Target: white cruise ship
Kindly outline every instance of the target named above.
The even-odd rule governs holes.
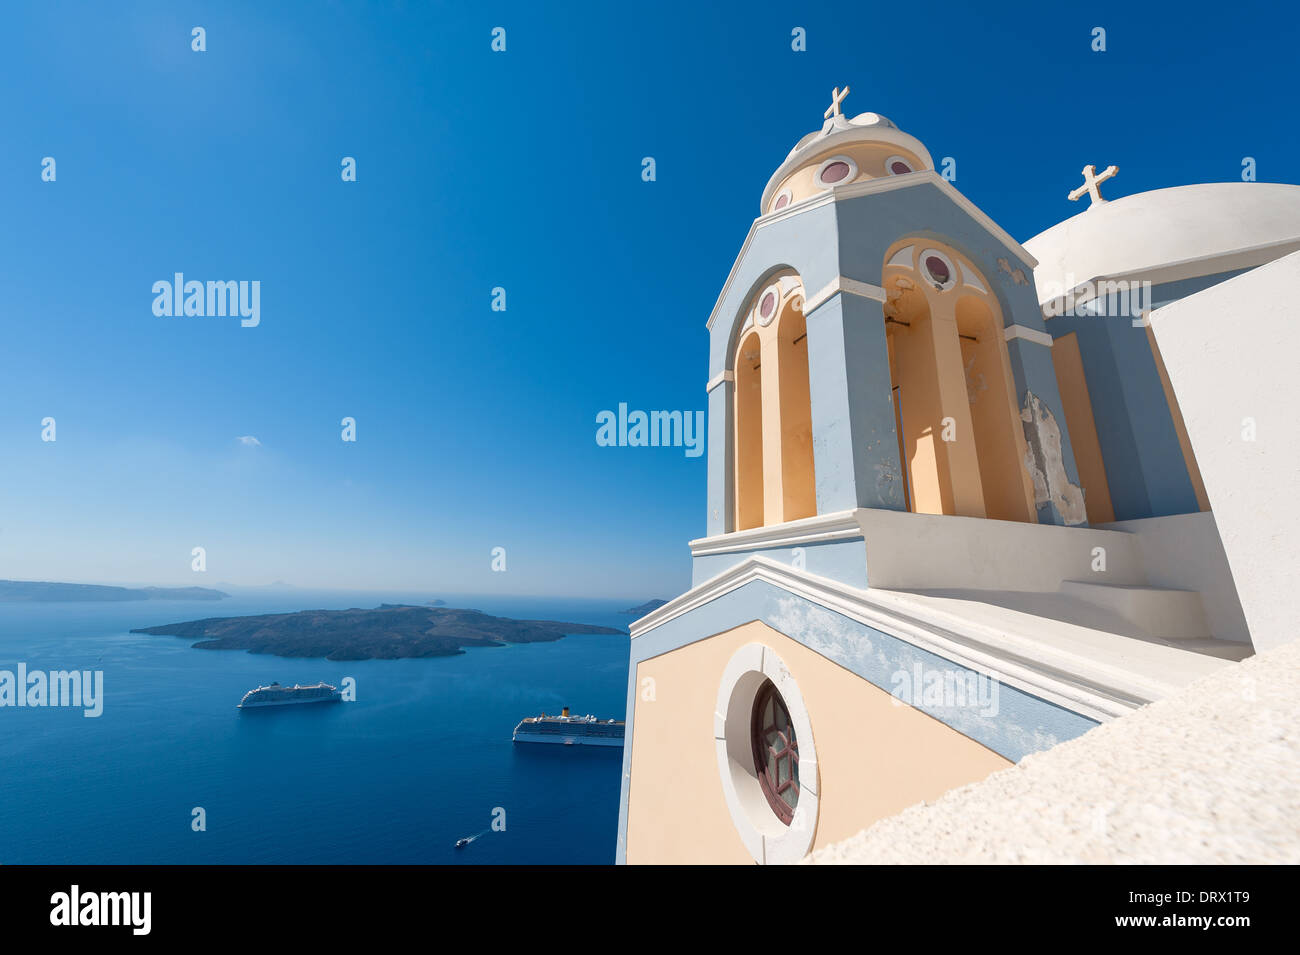
[[[544,713],[537,717],[524,718],[516,727],[513,734],[513,742],[546,743],[568,745],[622,746],[624,741],[625,722],[613,719],[601,720],[593,715],[573,716],[566,705],[559,716],[549,716]]]
[[[342,698],[336,687],[323,683],[308,686],[296,685],[287,688],[276,682],[269,685],[260,686],[246,693],[238,705],[240,709],[295,704],[337,702]]]

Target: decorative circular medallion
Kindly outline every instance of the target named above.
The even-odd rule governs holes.
[[[949,289],[957,282],[957,269],[951,260],[943,253],[937,250],[929,249],[921,252],[919,259],[921,270],[927,281],[937,289],[941,291]]]

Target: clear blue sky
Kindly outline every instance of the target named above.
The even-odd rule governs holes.
[[[1261,181],[1300,182],[1294,106],[1296,13],[1279,5],[995,4],[706,4],[54,3],[6,9],[0,31],[4,145],[0,160],[0,577],[98,582],[262,584],[489,593],[668,598],[689,584],[688,540],[704,533],[704,461],[673,449],[598,448],[594,416],[606,408],[703,410],[709,312],[754,215],[764,182],[799,137],[819,126],[833,85],[851,85],[846,112],[879,111],[957,164],[957,187],[1020,240],[1081,210],[1064,198],[1085,163],[1122,167],[1107,195],[1240,177],[1242,156],[1256,157]],[[232,319],[155,317],[151,284],[179,270],[194,279],[260,280],[261,326],[249,329]],[[191,547],[207,548],[208,574],[190,572]],[[340,181],[341,157],[357,158],[358,182]],[[341,417],[357,418],[357,443],[340,441]],[[1107,28],[1107,53],[1090,52],[1092,27]],[[490,550],[506,547],[507,573],[490,572]],[[808,52],[790,51],[794,26],[807,28]],[[207,52],[191,52],[191,27],[206,28]],[[641,157],[656,157],[657,182],[641,181]],[[40,181],[42,157],[57,159],[57,182]],[[490,310],[492,287],[507,288],[507,312]],[[57,442],[40,441],[43,417],[57,418]],[[495,26],[507,29],[507,53],[489,50]]]

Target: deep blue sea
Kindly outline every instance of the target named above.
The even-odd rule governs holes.
[[[624,718],[629,643],[627,635],[571,636],[555,642],[472,649],[458,656],[418,660],[343,662],[192,649],[187,639],[127,633],[129,629],[207,617],[425,602],[429,595],[249,591],[221,601],[139,601],[116,603],[0,603],[0,669],[103,670],[104,708],[100,718],[84,718],[81,708],[0,708],[0,863],[613,863],[622,750],[610,748],[514,745],[510,733],[522,717],[569,707],[603,717]],[[628,627],[617,602],[440,596],[451,606],[472,607],[495,615]],[[235,707],[246,691],[263,682],[340,684],[349,675],[357,680],[357,702],[242,712]],[[206,832],[192,831],[193,808],[206,810]],[[491,831],[493,813],[504,809],[505,831]],[[486,832],[463,850],[453,848],[457,838]]]

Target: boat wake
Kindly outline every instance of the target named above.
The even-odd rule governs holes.
[[[455,848],[460,849],[467,847],[470,843],[487,834],[490,830],[484,830],[471,836],[459,839],[455,844]]]

